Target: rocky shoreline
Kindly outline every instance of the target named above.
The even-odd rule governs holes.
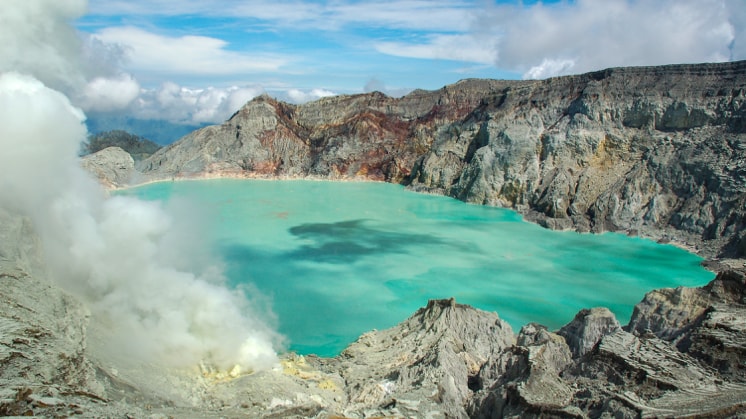
[[[514,208],[545,227],[593,232],[622,231],[688,245],[703,257],[718,257],[709,263],[718,276],[705,287],[654,290],[647,294],[623,327],[606,308],[583,309],[572,322],[553,332],[538,324],[527,324],[517,333],[495,313],[484,312],[449,300],[434,300],[394,328],[366,333],[335,358],[283,354],[277,368],[246,374],[216,371],[208,364],[181,371],[115,357],[103,350],[106,331],[81,302],[54,284],[44,262],[43,249],[28,218],[0,207],[0,416],[161,418],[316,417],[320,418],[407,417],[427,418],[448,417],[743,417],[746,413],[746,273],[742,259],[746,241],[746,62],[619,69],[539,81],[467,80],[433,92],[418,91],[397,100],[377,93],[329,98],[296,107],[263,96],[250,102],[224,124],[196,131],[137,165],[121,149],[108,149],[83,159],[83,166],[108,187],[198,177],[307,177],[323,179],[362,179],[404,183],[416,191],[445,194],[470,202]]]
[[[110,147],[99,152],[85,156],[81,159],[83,167],[98,179],[107,190],[118,190],[162,182],[220,179],[255,180],[302,180],[329,181],[330,177],[315,175],[274,175],[243,171],[213,171],[202,173],[179,174],[169,178],[152,177],[146,176],[136,168],[130,154],[118,147]],[[613,231],[650,239],[663,244],[669,244],[706,258],[702,265],[714,272],[745,266],[746,258],[739,254],[732,258],[728,252],[721,256],[717,247],[712,244],[703,245],[697,238],[674,230],[663,232],[655,230],[617,229]],[[526,221],[538,224],[545,228],[556,230],[572,230],[584,233],[598,233],[577,226],[571,227],[555,222],[544,214],[529,208],[516,209]],[[336,182],[352,181],[357,182],[382,182],[362,176],[349,176],[342,178],[331,178]],[[408,188],[419,193],[442,195],[442,191]]]

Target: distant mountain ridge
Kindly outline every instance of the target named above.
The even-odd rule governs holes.
[[[82,154],[86,155],[97,152],[109,147],[119,147],[126,151],[136,160],[140,160],[151,155],[161,147],[148,139],[122,130],[113,130],[89,135],[87,142],[83,144]]]
[[[141,137],[148,138],[160,145],[166,145],[173,142],[195,130],[205,126],[208,124],[190,124],[169,122],[165,120],[151,119],[143,119],[117,114],[110,112],[88,112],[86,115],[86,125],[89,132],[94,135],[109,131],[118,130],[123,130],[134,134]]]
[[[169,145],[136,166],[146,180],[198,177],[311,177],[327,179],[365,179],[402,183],[415,190],[444,194],[469,202],[514,208],[547,227],[585,231],[624,231],[687,244],[703,255],[745,255],[746,246],[746,61],[723,63],[620,68],[535,81],[464,80],[435,91],[417,90],[401,98],[392,98],[378,92],[330,97],[302,105],[284,104],[265,95],[250,101],[224,124],[202,128]]]

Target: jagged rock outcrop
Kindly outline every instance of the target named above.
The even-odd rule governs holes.
[[[628,329],[638,334],[653,333],[658,337],[672,343],[680,350],[718,369],[721,374],[742,382],[746,382],[746,306],[746,273],[742,270],[732,270],[719,273],[715,280],[703,288],[689,288],[663,289],[652,291],[636,306]]]
[[[590,309],[584,309],[579,312],[571,322],[561,328],[557,333],[564,338],[570,347],[573,357],[580,357],[591,351],[602,337],[621,329],[622,328],[612,312],[606,308],[602,307]]]
[[[560,372],[566,369],[572,362],[570,350],[566,342],[558,335],[550,332],[543,326],[535,324],[528,324],[521,329],[517,339],[517,344],[487,362],[478,376],[479,385],[471,402],[470,417],[498,417],[525,416],[533,410],[556,416],[580,413],[571,406],[573,390],[560,376]]]
[[[512,328],[496,315],[459,304],[452,300],[433,300],[407,320],[394,328],[364,334],[338,357],[323,366],[326,371],[337,371],[344,378],[350,399],[349,414],[362,412],[367,416],[468,417],[465,408],[471,397],[476,377],[483,364],[513,344],[514,338]]]
[[[721,274],[705,287],[693,289],[659,290],[649,293],[636,308],[629,325],[623,331],[607,309],[582,310],[572,322],[555,334],[540,326],[530,325],[523,328],[514,347],[486,363],[479,376],[484,388],[477,391],[472,400],[470,414],[474,417],[643,417],[730,417],[746,410],[746,390],[743,365],[745,307],[742,302],[746,287],[743,271],[729,271]],[[738,303],[727,305],[726,313],[710,316],[715,307],[727,301]]]
[[[316,177],[329,179],[356,178],[405,183],[414,190],[441,193],[470,202],[514,208],[547,227],[585,231],[624,231],[692,245],[703,255],[744,255],[746,251],[746,193],[746,61],[729,63],[610,69],[586,74],[533,81],[464,80],[436,91],[415,91],[401,98],[390,98],[380,93],[326,98],[303,105],[290,105],[262,95],[247,104],[224,124],[198,130],[137,165],[147,179],[168,179],[184,177]]]
[[[84,169],[95,176],[101,184],[109,188],[117,188],[126,186],[133,183],[137,180],[133,157],[128,153],[119,147],[108,147],[95,153],[83,156],[80,163]]]

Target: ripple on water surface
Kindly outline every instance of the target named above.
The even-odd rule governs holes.
[[[700,258],[679,248],[619,234],[594,235],[551,231],[523,221],[514,211],[466,204],[450,198],[412,193],[397,185],[381,183],[229,180],[218,180],[157,183],[120,192],[147,199],[168,201],[178,198],[179,203],[209,213],[206,238],[227,265],[227,274],[233,286],[248,282],[270,297],[282,331],[289,339],[293,350],[327,356],[335,355],[364,331],[391,327],[409,316],[429,299],[455,297],[457,301],[497,313],[517,330],[531,320],[556,329],[571,320],[581,308],[608,306],[623,324],[628,321],[634,305],[652,288],[705,285],[714,275],[699,266]]]

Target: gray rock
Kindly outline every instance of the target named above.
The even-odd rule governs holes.
[[[94,153],[81,157],[81,166],[87,171],[96,177],[100,183],[109,188],[117,188],[127,186],[138,181],[137,173],[134,168],[134,161],[131,155],[119,147],[109,147]]]
[[[517,340],[517,344],[486,364],[480,375],[480,379],[484,386],[475,395],[471,402],[471,417],[522,417],[533,411],[542,412],[552,415],[558,415],[579,413],[571,404],[574,390],[559,374],[572,364],[571,353],[563,338],[556,334],[548,332],[543,325],[530,324],[522,328]]]
[[[561,328],[557,333],[564,338],[571,350],[574,358],[581,357],[587,353],[605,336],[622,329],[614,314],[606,308],[600,307],[599,308],[587,309],[581,310],[574,318],[571,322]]]
[[[663,289],[651,291],[644,297],[643,301],[636,306],[627,329],[637,334],[653,334],[676,345],[682,352],[687,353],[718,369],[720,373],[733,379],[746,382],[746,365],[743,361],[746,357],[746,273],[742,270],[730,270],[719,273],[717,277],[705,287],[693,289],[689,288]]]
[[[556,78],[505,90],[504,94],[488,96],[480,109],[480,118],[454,122],[460,132],[470,132],[482,126],[481,146],[470,154],[459,153],[454,164],[452,156],[444,152],[463,140],[452,135],[435,142],[412,175],[412,186],[418,190],[439,191],[471,202],[507,206],[529,214],[529,218],[551,228],[574,228],[584,231],[630,231],[658,239],[670,239],[697,246],[702,254],[713,255],[721,252],[739,254],[743,250],[744,186],[742,169],[746,158],[742,144],[746,143],[741,127],[746,79],[746,62],[719,66],[686,66],[616,69],[565,78]],[[430,176],[432,172],[443,174],[443,167],[457,167],[451,176]]]
[[[143,414],[140,407],[128,406],[123,409],[99,406],[108,401],[104,384],[98,379],[95,364],[90,360],[86,351],[88,312],[83,304],[48,281],[40,243],[28,219],[0,208],[0,416],[21,416],[64,417],[84,414],[91,417],[122,416],[128,412]]]
[[[350,346],[332,363],[326,366],[327,371],[332,367],[344,378],[351,403],[346,413],[354,412],[379,415],[467,417],[465,406],[471,396],[477,375],[486,361],[513,345],[514,338],[512,329],[494,313],[489,313],[456,303],[452,300],[431,300],[425,308],[419,310],[406,321],[391,329],[366,333]]]

